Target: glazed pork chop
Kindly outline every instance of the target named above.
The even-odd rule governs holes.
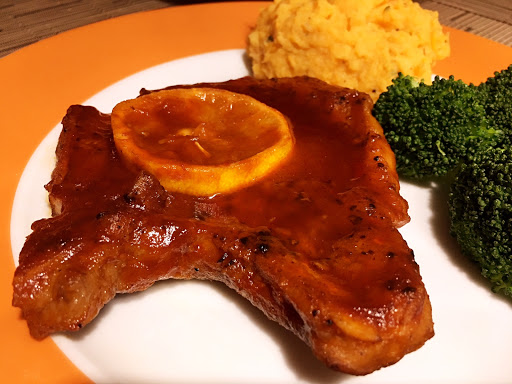
[[[270,318],[293,332],[311,347],[315,355],[333,369],[360,375],[397,362],[406,354],[422,346],[433,334],[430,302],[412,252],[396,228],[408,222],[407,204],[400,195],[393,155],[378,124],[371,115],[372,102],[368,96],[308,78],[265,80],[244,78],[223,83],[199,85],[224,89],[249,95],[281,111],[292,123],[296,142],[292,154],[281,167],[253,185],[232,193],[203,197],[167,192],[152,175],[128,166],[120,159],[113,138],[109,116],[87,106],[71,106],[63,120],[63,127],[57,147],[57,163],[47,188],[53,216],[35,222],[19,257],[19,265],[15,272],[13,305],[20,308],[34,338],[41,339],[55,332],[78,330],[93,320],[103,306],[117,294],[143,290],[162,279],[199,279],[220,281],[237,291]]]

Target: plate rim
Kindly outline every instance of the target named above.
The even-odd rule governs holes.
[[[1,104],[9,113],[0,115],[0,127],[16,127],[7,131],[1,144],[3,184],[1,204],[3,211],[0,245],[6,255],[1,259],[0,278],[3,284],[0,290],[2,321],[2,334],[6,349],[11,352],[8,359],[3,359],[0,369],[12,382],[28,382],[33,380],[85,382],[89,381],[62,353],[50,338],[40,342],[31,339],[17,309],[11,307],[12,289],[11,284],[14,267],[10,242],[10,214],[16,187],[26,163],[41,140],[58,122],[70,104],[80,103],[111,84],[146,68],[182,57],[223,49],[244,48],[246,33],[254,22],[259,11],[268,2],[225,2],[187,5],[137,13],[99,22],[65,32],[14,52],[0,60],[0,81],[8,91],[0,95]],[[457,76],[468,82],[478,82],[512,62],[512,48],[462,31],[447,28],[452,42],[452,56],[436,65],[435,72],[445,77],[455,70]],[[198,22],[214,31],[205,35],[194,29]],[[173,41],[172,49],[163,49],[172,35],[180,35],[180,41]],[[87,55],[85,47],[90,47],[97,55]],[[98,61],[97,57],[109,57],[106,61]],[[471,55],[466,48],[471,46]],[[73,87],[68,87],[72,78]],[[187,34],[187,42],[182,38]],[[27,366],[29,359],[33,365]]]

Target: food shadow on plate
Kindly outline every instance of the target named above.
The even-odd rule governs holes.
[[[152,290],[167,289],[171,286],[192,282],[196,284],[206,284],[217,293],[236,305],[251,322],[270,337],[278,346],[286,363],[291,371],[295,374],[297,381],[315,384],[329,384],[340,383],[353,376],[339,372],[330,369],[317,359],[307,345],[290,331],[287,330],[275,322],[270,320],[247,300],[234,291],[223,284],[215,281],[181,280],[170,279],[158,282],[147,290],[128,294],[119,294],[103,308],[95,319],[89,324],[78,332],[72,332],[60,334],[69,339],[79,341],[85,339],[102,325],[102,319],[106,317],[114,310],[116,305],[121,305],[132,300],[139,300],[141,295],[151,294]]]
[[[430,223],[435,237],[445,253],[459,270],[463,271],[470,279],[474,283],[491,292],[491,284],[486,278],[482,276],[479,266],[469,258],[462,254],[459,245],[454,237],[450,233],[450,221],[448,204],[448,200],[450,188],[450,181],[444,181],[446,182],[434,183],[431,184],[431,194],[430,207],[435,214],[433,215]],[[504,302],[512,307],[512,300],[501,294],[492,294],[495,298]]]
[[[328,368],[314,356],[309,347],[301,340],[290,331],[287,330],[275,322],[268,319],[264,314],[233,290],[220,283],[215,283],[214,287],[217,292],[236,304],[252,322],[267,334],[279,345],[285,360],[290,368],[301,381],[320,384],[339,383],[349,375],[334,371]]]

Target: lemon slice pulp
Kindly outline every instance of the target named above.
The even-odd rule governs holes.
[[[294,140],[292,130],[285,115],[249,96],[219,89],[207,88],[178,88],[154,92],[117,104],[112,111],[111,120],[116,148],[124,160],[154,175],[166,190],[199,196],[210,196],[220,193],[229,193],[254,183],[278,167],[287,157],[293,148]]]

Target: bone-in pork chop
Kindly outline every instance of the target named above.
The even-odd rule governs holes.
[[[53,217],[35,222],[20,255],[19,266],[15,272],[13,305],[20,307],[33,336],[39,340],[54,332],[78,330],[94,319],[103,306],[117,294],[144,290],[160,279],[204,279],[221,281],[249,300],[267,316],[293,332],[308,344],[318,358],[334,369],[354,374],[365,374],[398,361],[406,354],[422,346],[433,334],[430,303],[412,252],[396,229],[408,221],[407,204],[400,196],[394,158],[380,127],[371,115],[372,104],[368,96],[306,78],[267,80],[243,78],[219,84],[202,84],[249,95],[281,111],[292,123],[296,142],[292,153],[282,166],[253,185],[233,193],[204,198],[167,192],[153,176],[125,165],[118,155],[113,138],[109,116],[87,106],[71,106],[63,120],[63,129],[57,146],[57,163],[48,188]]]

